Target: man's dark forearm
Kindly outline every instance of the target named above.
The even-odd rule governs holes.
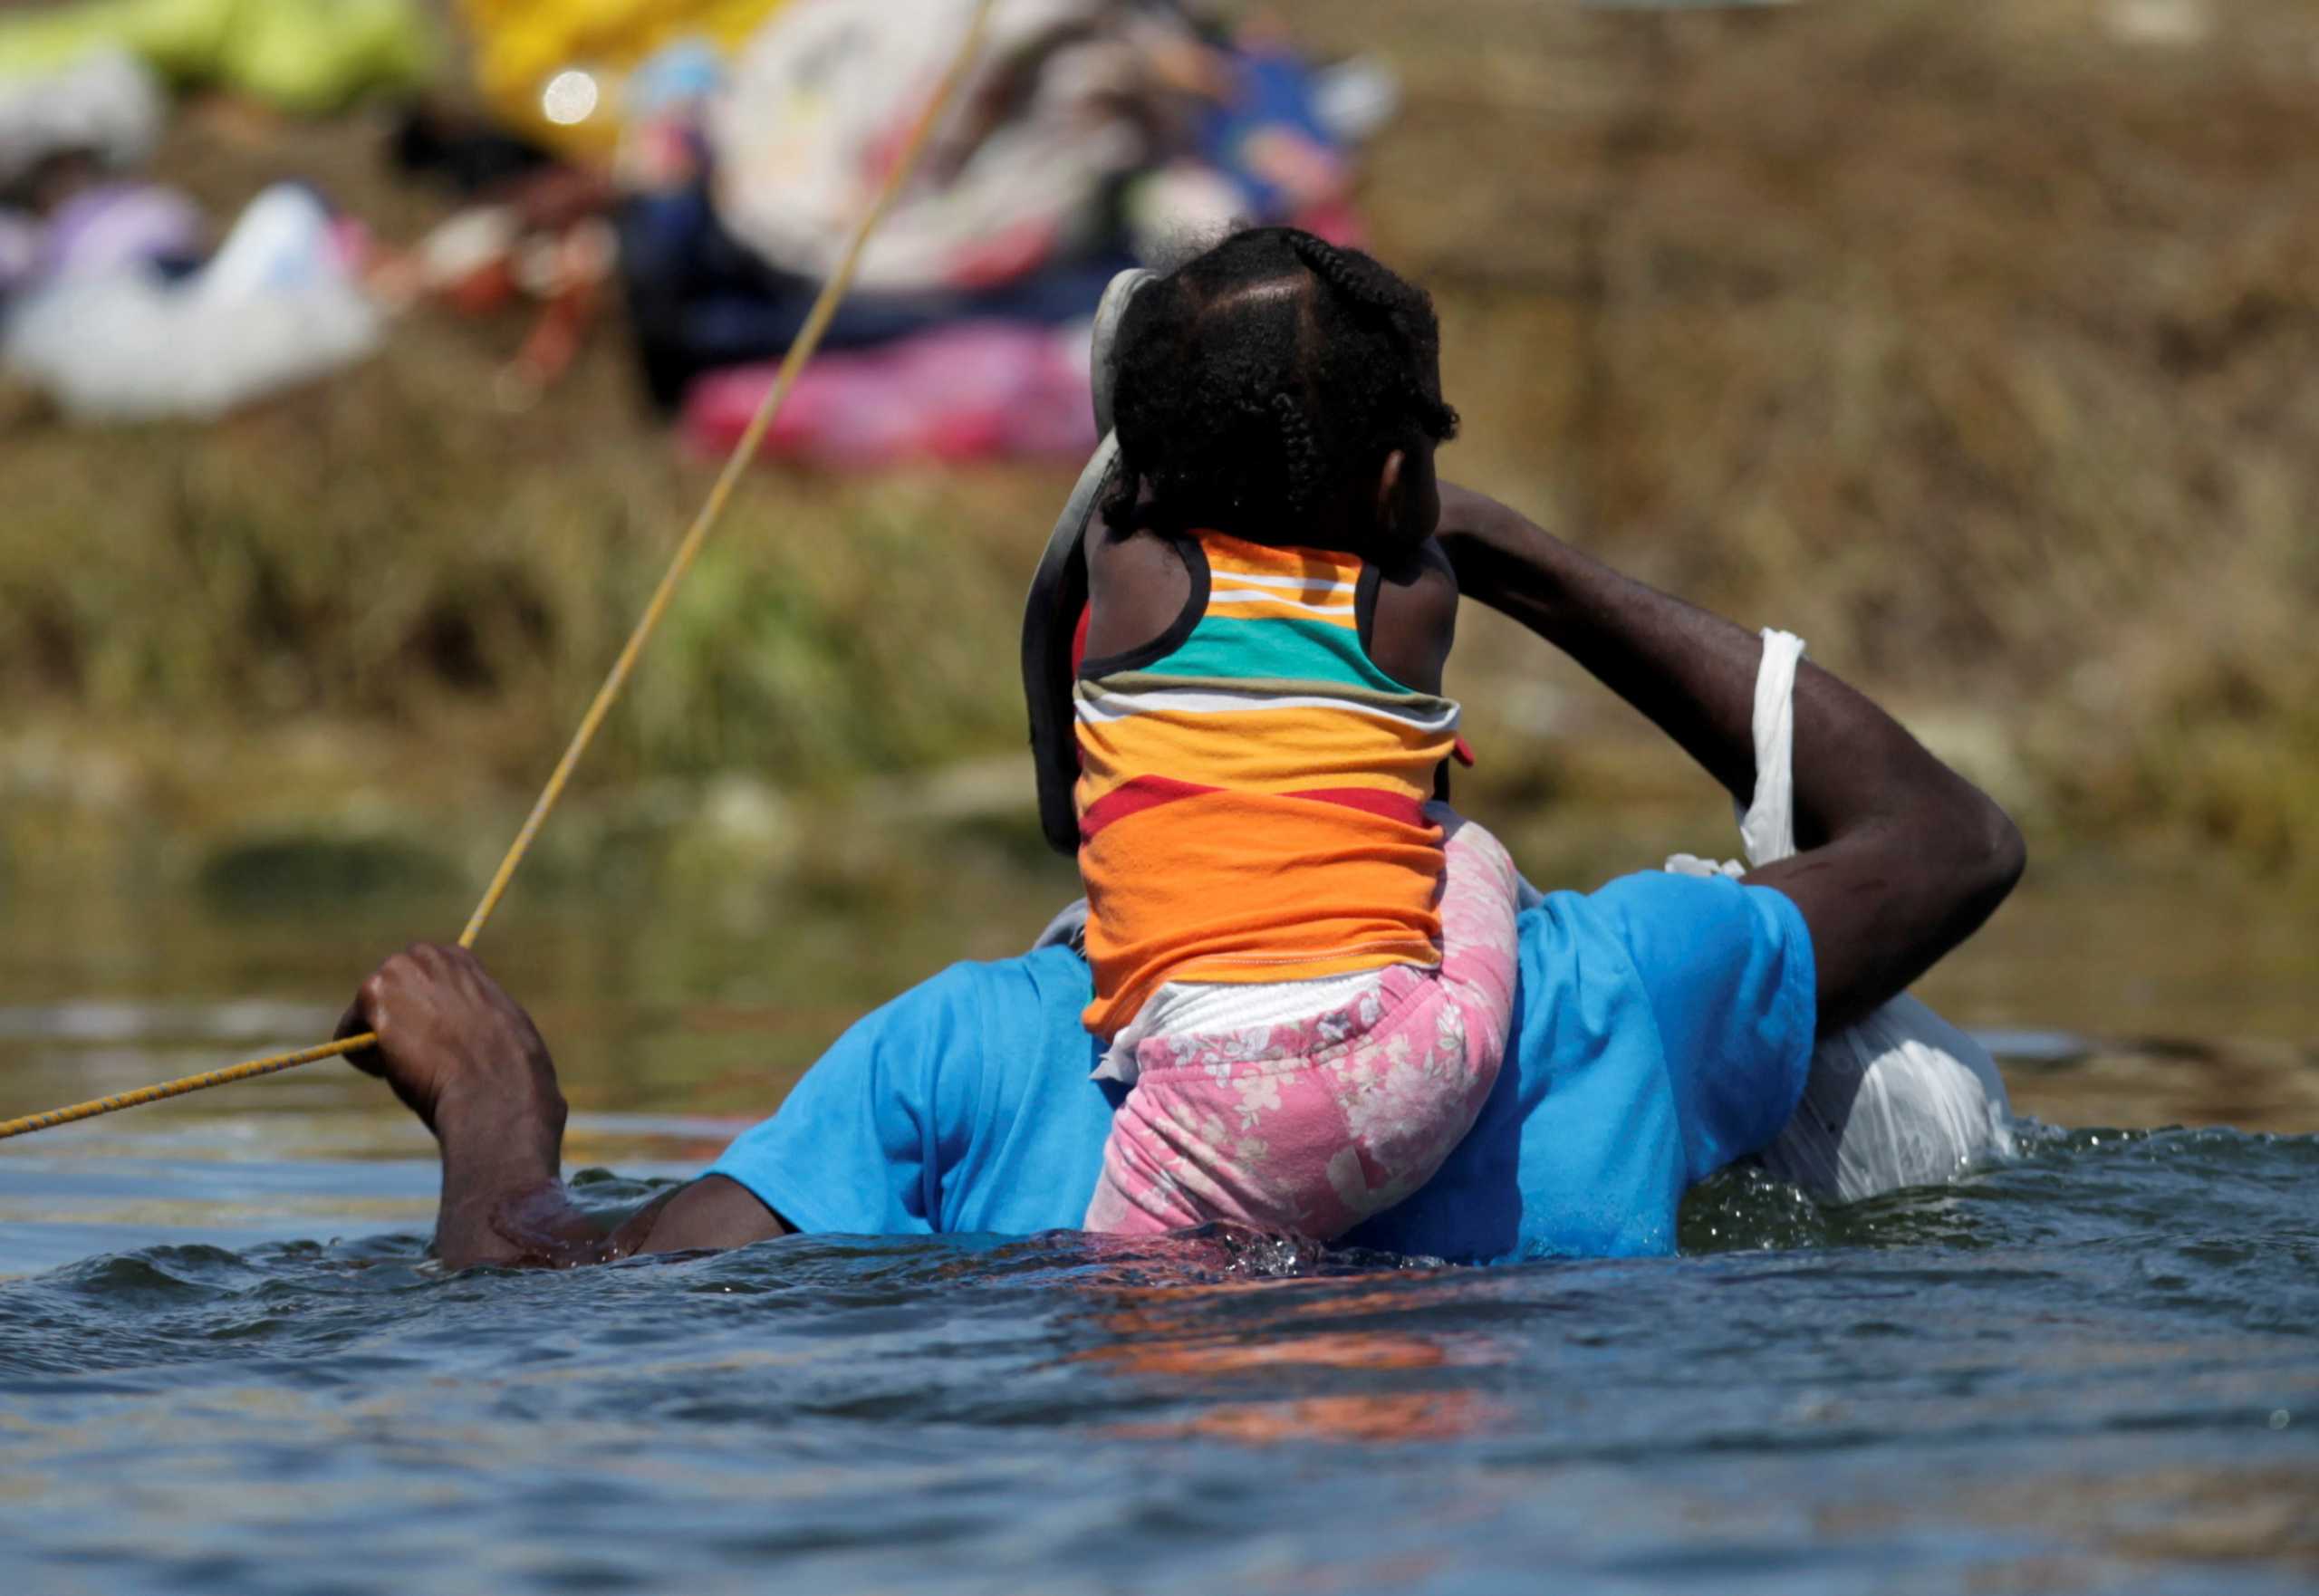
[[[1809,663],[1797,673],[1794,778],[1799,855],[1750,878],[1779,888],[1798,904],[1814,933],[1823,1024],[1844,1024],[1896,994],[1987,918],[2020,874],[2020,836],[1992,802],[1936,758],[1872,702]],[[1559,542],[1515,512],[1478,495],[1457,490],[1446,496],[1442,536],[1466,594],[1506,613],[1564,652],[1658,725],[1743,803],[1754,792],[1753,700],[1761,642],[1744,629],[1619,573]]]
[[[1756,633],[1631,579],[1561,543],[1506,507],[1482,500],[1478,534],[1451,543],[1464,591],[1513,617],[1566,653],[1661,728],[1744,804],[1756,788],[1752,706],[1762,647]],[[1808,849],[1932,799],[1964,800],[1979,795],[1868,698],[1807,660],[1798,670],[1795,696],[1796,759],[1794,771],[1798,842]]]
[[[438,1139],[442,1176],[435,1250],[454,1269],[484,1264],[569,1264],[601,1262],[639,1252],[728,1248],[784,1233],[786,1226],[744,1187],[713,1176],[669,1191],[613,1226],[580,1209],[560,1178],[566,1108],[546,1043],[526,1014],[466,948],[419,944],[388,959],[364,983],[339,1024],[340,1036],[373,1033],[377,1042],[348,1057],[353,1067],[381,1076]]]
[[[486,1264],[571,1265],[607,1262],[641,1253],[728,1249],[785,1234],[789,1227],[745,1188],[714,1175],[665,1191],[615,1224],[586,1213],[574,1203],[558,1171],[561,1115],[552,1125],[482,1119],[471,1127],[445,1126],[441,1137],[443,1180],[435,1245],[438,1258],[454,1269]]]
[[[1453,560],[1462,594],[1505,612],[1563,651],[1656,724],[1744,803],[1754,788],[1752,703],[1760,644],[1756,636],[1723,619],[1633,581],[1550,536],[1519,514],[1477,495],[1463,495],[1446,512],[1441,541]]]
[[[439,1145],[442,1178],[434,1250],[449,1267],[542,1261],[550,1236],[580,1237],[579,1215],[562,1183],[560,1167],[564,1110],[560,1099],[551,1104],[521,1104],[501,1101],[447,1102],[438,1110],[434,1126]]]

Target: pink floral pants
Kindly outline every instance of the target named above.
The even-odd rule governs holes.
[[[1420,1187],[1468,1130],[1494,1085],[1506,1047],[1514,988],[1516,873],[1502,845],[1481,827],[1448,819],[1439,968],[1390,967],[1357,1000],[1313,1018],[1240,1031],[1146,1038],[1137,1049],[1138,1081],[1113,1119],[1099,1183],[1083,1224],[1089,1231],[1147,1235],[1221,1220],[1330,1240]]]

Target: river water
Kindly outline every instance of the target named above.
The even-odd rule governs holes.
[[[2319,1573],[2319,960],[2305,911],[2085,869],[2036,883],[1921,992],[1997,1046],[2029,1129],[2018,1161],[1841,1212],[1740,1172],[1693,1194],[1679,1258],[1470,1270],[1197,1238],[1132,1248],[1065,1236],[909,1243],[797,1237],[727,1255],[565,1273],[440,1273],[423,1255],[435,1178],[424,1135],[336,1063],[0,1146],[0,1591],[2311,1591]],[[569,1151],[592,1199],[611,1209],[687,1171],[760,1112],[854,1012],[952,957],[1019,947],[1065,883],[990,859],[903,892],[693,900],[683,910],[550,895],[495,924],[485,950],[555,1044],[576,1110]],[[14,905],[0,946],[0,1113],[49,1106],[327,1034],[340,993],[415,927],[458,923],[455,902],[272,905],[98,900]]]

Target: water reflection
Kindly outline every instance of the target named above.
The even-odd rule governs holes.
[[[1935,1588],[2305,1591],[2316,1556],[2303,1504],[2319,1498],[2319,1248],[2308,1208],[2319,1175],[2319,957],[2275,910],[2203,902],[2168,925],[2129,890],[2076,896],[2037,888],[1925,989],[1937,1006],[1993,1033],[2021,1109],[2089,1126],[2218,1119],[2268,1130],[2033,1131],[2019,1159],[1945,1187],[1831,1210],[1746,1170],[1712,1180],[1684,1208],[1684,1259],[1468,1270],[1219,1235],[1158,1243],[793,1238],[727,1255],[569,1273],[440,1272],[423,1256],[437,1178],[430,1142],[375,1083],[335,1063],[0,1146],[0,1589],[720,1589],[1339,1591],[1524,1589],[1561,1570],[1573,1588],[1861,1590],[1907,1569]],[[538,896],[512,909],[486,952],[554,1043],[575,1108],[567,1150],[582,1201],[613,1210],[688,1172],[762,1113],[854,1014],[957,957],[1003,956],[1030,939],[1058,893],[1051,878],[985,862],[905,889],[816,895],[746,929],[680,904]],[[377,902],[346,914],[221,912],[169,898],[24,908],[0,928],[0,1110],[30,1110],[313,1040],[370,961],[465,906]],[[133,1538],[107,1504],[139,1503]]]
[[[435,1270],[412,1233],[332,1244],[142,1246],[0,1284],[0,1524],[14,1532],[0,1568],[43,1590],[100,1572],[103,1588],[562,1589],[1043,1590],[1322,1591],[1697,1588],[1847,1592],[1907,1573],[1931,1588],[2151,1588],[2255,1592],[2306,1589],[2319,1470],[2319,1253],[2304,1199],[2319,1172],[2319,1140],[2215,1132],[2034,1137],[2018,1164],[1818,1221],[1815,1232],[1743,1183],[1713,1198],[1728,1251],[1689,1259],[1463,1269],[1218,1233],[1159,1241],[789,1238],[728,1254],[570,1272]],[[608,1207],[636,1199],[646,1182],[596,1175],[582,1193]],[[109,1505],[139,1504],[132,1539]]]
[[[1202,1437],[1255,1445],[1319,1441],[1378,1445],[1445,1441],[1474,1436],[1506,1418],[1506,1409],[1457,1377],[1456,1370],[1501,1366],[1514,1360],[1514,1348],[1477,1332],[1439,1333],[1421,1329],[1424,1310],[1450,1301],[1460,1288],[1450,1278],[1403,1271],[1373,1286],[1359,1276],[1337,1276],[1318,1292],[1306,1281],[1249,1279],[1115,1287],[1090,1292],[1103,1303],[1092,1320],[1105,1340],[1069,1357],[1109,1377],[1131,1380],[1194,1410],[1171,1419],[1115,1423],[1109,1432],[1124,1439]],[[1352,1389],[1311,1389],[1342,1383]]]

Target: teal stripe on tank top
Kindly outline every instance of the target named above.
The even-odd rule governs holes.
[[[1310,682],[1363,687],[1392,694],[1413,696],[1413,690],[1387,675],[1367,656],[1354,630],[1323,623],[1285,619],[1234,619],[1210,613],[1202,617],[1180,649],[1141,668],[1171,676],[1213,680],[1266,678],[1281,682]]]

